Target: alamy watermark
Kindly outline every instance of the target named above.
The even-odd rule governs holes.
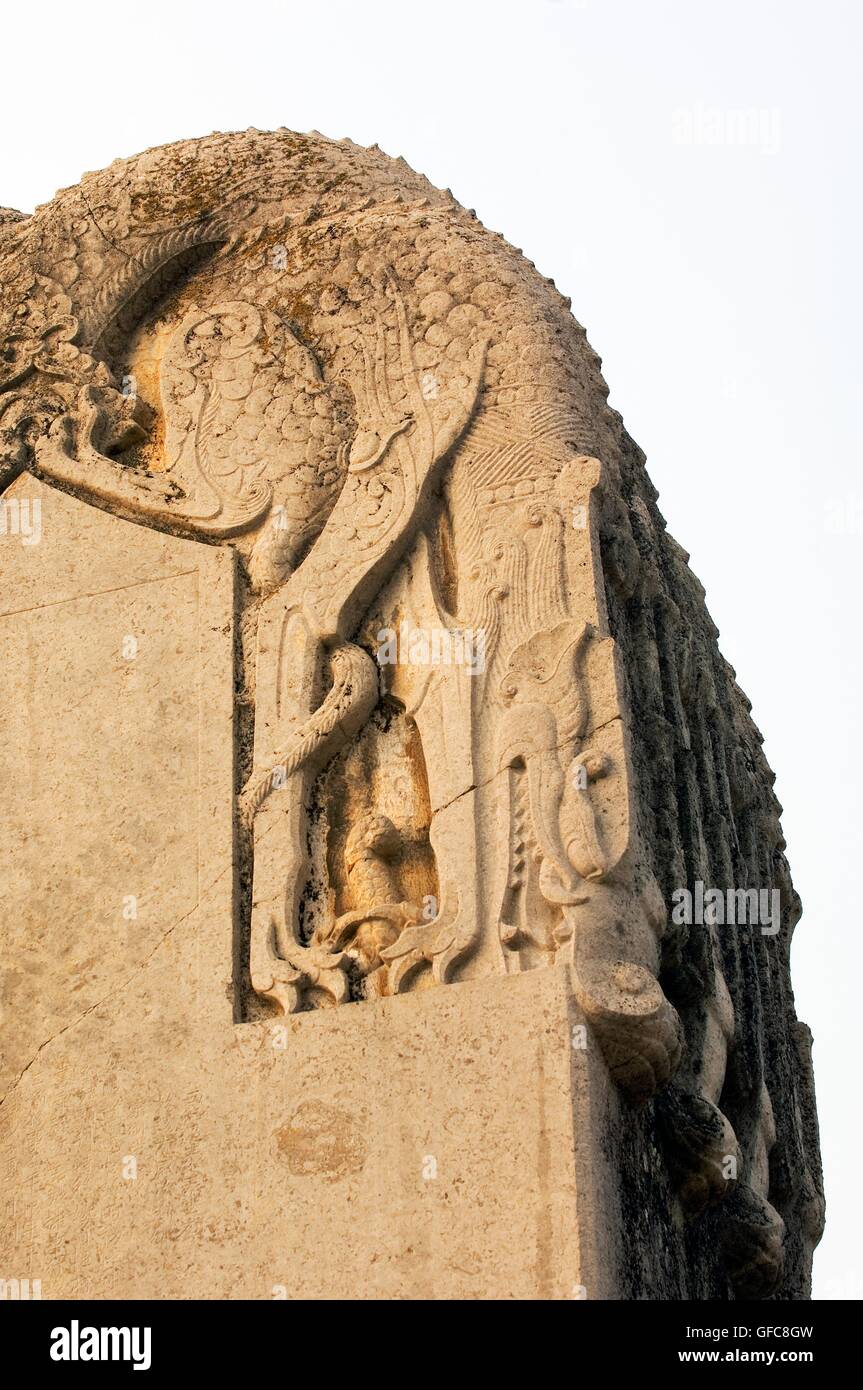
[[[379,665],[444,666],[464,666],[471,676],[482,674],[486,666],[486,629],[437,627],[429,628],[414,627],[404,620],[398,628],[381,628],[377,634],[377,660]]]
[[[55,1361],[115,1361],[131,1362],[134,1370],[148,1370],[151,1365],[151,1327],[81,1326],[79,1320],[73,1319],[69,1327],[57,1326],[51,1332],[50,1358]]]
[[[725,109],[697,103],[693,108],[678,108],[672,112],[672,142],[679,146],[749,147],[758,149],[761,154],[773,156],[778,153],[781,145],[781,114],[778,108]]]
[[[0,498],[0,537],[12,536],[20,538],[21,544],[27,546],[37,545],[41,540],[42,535],[41,516],[41,498]]]
[[[863,495],[856,493],[850,493],[843,496],[833,496],[824,502],[824,519],[826,532],[835,535],[863,535]]]
[[[759,926],[762,935],[773,936],[779,932],[781,923],[781,894],[779,889],[735,889],[706,888],[702,880],[695,880],[694,889],[680,888],[673,890],[671,919],[674,924],[720,926]]]
[[[39,1301],[42,1297],[42,1288],[41,1279],[34,1279],[0,1278],[0,1301],[28,1301],[32,1300]]]

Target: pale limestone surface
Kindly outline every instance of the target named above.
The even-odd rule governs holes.
[[[7,833],[4,838],[2,1152],[10,1218],[3,1247],[9,1277],[41,1278],[47,1296],[292,1297],[496,1298],[804,1296],[823,1209],[806,1032],[793,1018],[786,950],[798,912],[760,743],[681,549],[667,535],[638,451],[607,404],[597,360],[552,284],[450,197],[381,152],[308,135],[247,133],[170,146],[112,166],[0,231],[0,446],[3,505]],[[676,925],[671,894],[692,881],[779,891],[781,929]]]
[[[224,920],[224,938],[214,944],[223,996],[230,980],[233,874],[231,799],[233,788],[233,654],[230,627],[224,625],[233,605],[232,555],[116,520],[24,474],[6,495],[40,502],[42,537],[36,546],[5,542],[3,609],[9,659],[2,666],[4,812],[6,827],[0,859],[4,902],[4,953],[3,1082],[10,1082],[49,1037],[62,1033],[114,991],[123,991],[174,925],[188,922],[205,898]],[[129,637],[135,642],[135,657],[123,655]]]
[[[620,1222],[614,1185],[595,1141],[611,1127],[601,1107],[616,1107],[590,1050],[572,1068],[569,1031],[576,1018],[564,974],[556,970],[383,1001],[368,1009],[320,1011],[288,1020],[285,1040],[263,1023],[232,1027],[225,999],[206,1017],[199,950],[201,919],[182,938],[174,934],[139,973],[135,991],[108,1000],[45,1052],[39,1074],[31,1070],[11,1099],[16,1171],[5,1249],[10,1267],[41,1270],[44,1297],[371,1299],[559,1299],[615,1295]],[[137,1180],[123,1180],[123,1159],[137,1154]],[[594,1095],[589,1134],[583,1092]],[[62,1125],[62,1149],[53,1132]]]

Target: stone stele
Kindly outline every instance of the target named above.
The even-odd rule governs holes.
[[[29,216],[0,213],[0,552],[3,568],[2,1104],[0,1108],[1,1276],[6,1297],[39,1286],[42,1298],[385,1299],[803,1299],[823,1210],[808,1031],[795,1017],[787,960],[799,913],[760,737],[681,548],[668,535],[640,452],[609,405],[598,359],[552,282],[451,197],[378,149],[312,135],[250,131],[172,144],[90,174]]]

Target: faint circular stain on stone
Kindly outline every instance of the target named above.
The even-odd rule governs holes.
[[[351,1114],[320,1101],[306,1101],[297,1106],[287,1124],[275,1131],[278,1155],[286,1161],[289,1171],[296,1176],[315,1175],[334,1180],[362,1171],[367,1155],[365,1139],[359,1126]]]

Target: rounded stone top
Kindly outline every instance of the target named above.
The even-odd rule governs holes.
[[[571,443],[584,452],[597,452],[597,423],[610,418],[598,359],[551,281],[446,191],[377,147],[284,130],[220,133],[155,148],[88,174],[27,217],[11,216],[0,238],[0,396],[25,382],[31,399],[14,407],[21,419],[46,410],[46,390],[56,398],[58,380],[73,386],[119,387],[129,368],[130,345],[164,311],[174,329],[185,314],[224,301],[243,301],[271,313],[317,358],[329,379],[341,378],[352,389],[370,327],[380,319],[395,343],[394,286],[404,301],[415,356],[428,390],[465,388],[480,346],[486,348],[482,398],[536,438],[559,431],[561,414],[572,421]]]

